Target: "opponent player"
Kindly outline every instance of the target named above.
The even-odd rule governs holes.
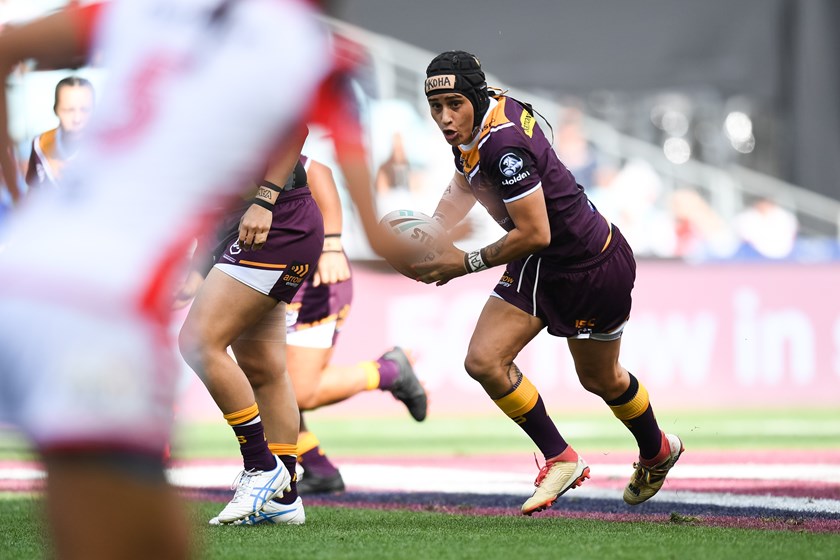
[[[80,144],[93,111],[94,101],[94,90],[92,84],[86,79],[74,76],[70,76],[59,81],[55,87],[54,112],[59,120],[59,126],[40,134],[34,138],[26,175],[26,182],[29,188],[51,187],[56,189],[60,182],[63,166],[76,157]]]
[[[331,68],[325,38],[310,8],[295,0],[145,0],[141,2],[122,1],[63,11],[25,25],[6,28],[0,38],[0,67],[4,76],[20,61],[33,58],[43,67],[78,65],[90,51],[94,36],[109,69],[109,87],[102,97],[74,169],[65,168],[64,189],[55,196],[36,198],[13,214],[2,231],[0,265],[0,417],[22,428],[43,456],[48,473],[47,508],[57,558],[179,558],[187,556],[187,536],[175,497],[164,480],[161,456],[170,431],[174,379],[178,370],[167,337],[169,298],[187,244],[204,227],[221,197],[229,195],[264,164],[264,148],[287,140]],[[369,170],[357,156],[361,144],[339,138],[340,163],[349,165],[348,184],[375,250],[382,250],[370,190]],[[17,170],[10,148],[5,97],[0,95],[0,164],[6,185],[17,195]],[[260,243],[259,230],[251,229],[250,242]],[[216,115],[209,130],[206,115]]]
[[[623,497],[628,504],[640,504],[655,494],[684,449],[679,437],[660,431],[644,386],[619,363],[620,338],[630,312],[635,272],[634,254],[618,229],[599,214],[569,171],[562,165],[537,122],[532,107],[498,92],[490,96],[481,65],[473,54],[452,50],[435,57],[426,69],[425,91],[432,116],[454,153],[456,172],[438,205],[434,216],[448,229],[462,220],[478,199],[507,234],[491,245],[465,253],[452,246],[444,254],[430,262],[413,266],[419,281],[441,285],[458,276],[505,264],[506,268],[480,316],[468,348],[464,367],[502,410],[521,427],[547,459],[535,481],[535,493],[520,508],[526,516],[551,506],[560,494],[581,484],[589,475],[589,467],[561,435],[548,415],[540,393],[514,363],[517,354],[545,327],[552,336],[566,337],[582,387],[602,398],[636,438],[641,455]]]

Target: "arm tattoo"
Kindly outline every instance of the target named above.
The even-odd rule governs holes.
[[[520,384],[523,378],[521,370],[512,362],[508,368],[507,375],[508,380],[510,383],[512,388],[511,391],[515,390]]]
[[[485,261],[488,265],[496,262],[496,258],[499,256],[503,249],[503,247],[507,238],[507,234],[500,239],[492,244],[487,246],[484,250],[484,255],[488,260]]]

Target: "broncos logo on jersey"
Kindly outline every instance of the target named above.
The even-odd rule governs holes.
[[[507,153],[500,159],[499,166],[501,173],[506,177],[512,177],[518,173],[522,168],[524,164],[522,158],[513,153]]]

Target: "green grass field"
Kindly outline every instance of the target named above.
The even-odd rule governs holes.
[[[187,514],[194,534],[197,558],[230,559],[295,556],[306,559],[438,559],[536,557],[575,559],[655,559],[692,558],[704,559],[840,558],[840,534],[709,527],[678,516],[666,523],[618,522],[550,517],[480,516],[400,509],[387,510],[308,506],[305,527],[209,527],[206,521],[219,510],[219,502],[186,501]],[[334,457],[349,457],[426,454],[444,456],[507,452],[533,453],[532,446],[515,425],[502,417],[430,418],[420,425],[406,417],[370,418],[343,418],[315,412],[309,416],[310,428],[318,434],[325,449]],[[840,449],[840,410],[792,410],[768,412],[667,412],[658,414],[662,426],[681,435],[691,450]],[[39,514],[40,497],[18,493],[0,494],[0,558],[12,560],[48,557],[45,534]],[[580,451],[631,450],[634,443],[623,427],[606,412],[599,414],[553,415],[566,436]],[[227,426],[220,423],[179,426],[173,448],[179,458],[237,457],[239,452]],[[11,434],[0,438],[0,459],[29,458],[24,442]]]
[[[449,417],[431,417],[419,424],[407,417],[344,418],[315,412],[306,417],[310,428],[318,435],[324,449],[334,456],[401,455],[431,454],[445,456],[508,452],[531,453],[536,449],[516,425],[500,414],[489,416]],[[660,426],[679,435],[692,450],[840,449],[840,410],[819,410],[787,410],[768,413],[755,411],[697,412],[667,412],[658,414]],[[556,412],[552,415],[565,437],[581,452],[634,450],[635,442],[621,423],[606,410],[601,414],[591,413],[564,416]],[[174,447],[176,455],[186,458],[238,456],[238,450],[227,426],[222,422],[180,426]]]
[[[205,521],[218,511],[219,503],[194,502],[188,504],[189,523],[194,529],[196,558],[212,560],[235,560],[294,556],[306,559],[384,559],[487,559],[534,558],[659,560],[682,558],[764,560],[769,558],[836,559],[840,548],[840,535],[715,528],[704,527],[680,522],[665,524],[610,522],[576,519],[454,515],[432,512],[362,510],[346,508],[309,507],[307,525],[298,527],[209,527]],[[39,501],[35,498],[12,498],[7,495],[0,502],[0,556],[6,560],[25,560],[47,557],[46,541],[38,513]]]
[[[419,454],[445,456],[516,452],[531,453],[535,448],[517,426],[501,415],[454,417],[430,417],[422,423],[413,422],[408,416],[348,418],[316,411],[307,415],[308,427],[318,435],[324,449],[334,456],[414,455]],[[807,410],[753,411],[667,411],[656,414],[664,430],[676,432],[692,450],[840,449],[840,410],[813,409]],[[566,437],[580,452],[634,450],[634,441],[621,423],[606,410],[601,413],[563,414],[552,411],[552,416]],[[184,459],[238,457],[238,448],[227,425],[222,420],[218,422],[181,424],[177,426],[173,450],[176,457]],[[31,454],[25,442],[14,434],[0,432],[0,460],[30,458]]]

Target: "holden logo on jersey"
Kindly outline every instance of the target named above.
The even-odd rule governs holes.
[[[288,286],[295,287],[301,284],[309,269],[309,264],[294,262],[289,267],[287,273],[283,275],[282,279]]]
[[[519,173],[523,166],[523,160],[517,155],[513,153],[506,153],[501,159],[499,165],[500,170],[503,175],[510,178]]]

